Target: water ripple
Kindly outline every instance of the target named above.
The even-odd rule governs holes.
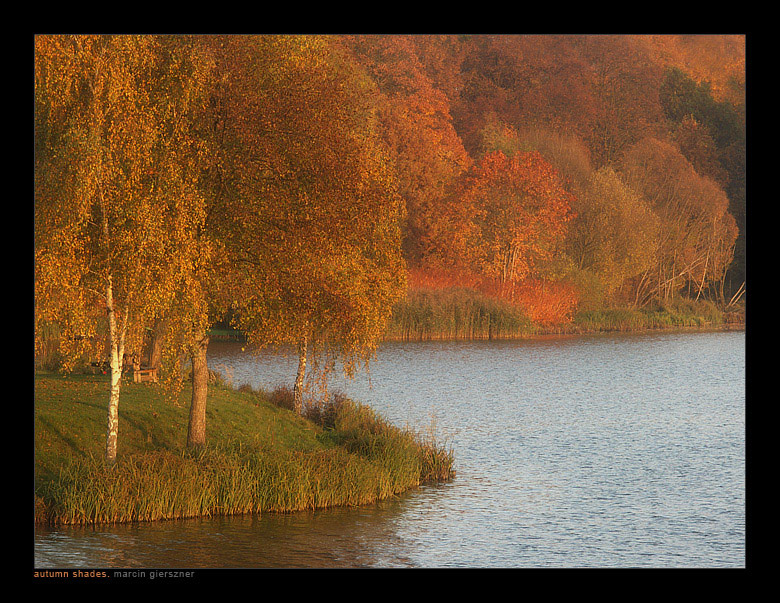
[[[352,381],[336,379],[334,386],[367,403],[396,424],[423,429],[433,424],[454,448],[458,473],[451,483],[423,486],[395,499],[365,508],[118,527],[104,530],[38,530],[34,558],[37,567],[537,567],[741,567],[745,561],[744,467],[744,332],[600,336],[517,342],[435,342],[383,344],[371,369],[371,386],[364,376]],[[231,343],[213,342],[210,347],[210,364],[238,383],[268,387],[292,381],[295,361],[273,354],[250,355]]]

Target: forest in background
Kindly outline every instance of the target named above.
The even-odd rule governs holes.
[[[209,328],[228,321],[256,345],[291,344],[297,347],[296,409],[300,412],[302,379],[339,359],[348,375],[370,358],[398,309],[418,292],[473,291],[485,302],[520,308],[525,321],[554,326],[569,323],[576,311],[643,307],[680,300],[708,300],[724,309],[745,298],[745,37],[712,35],[637,36],[633,35],[160,35],[48,35],[35,37],[35,328],[37,357],[68,372],[88,358],[108,358],[111,378],[106,458],[115,457],[117,413],[122,369],[144,359],[180,385],[182,357],[190,357],[194,379],[190,442],[203,442]]]
[[[745,40],[743,36],[682,35],[678,36],[525,35],[521,36],[429,36],[362,38],[346,40],[385,96],[384,117],[407,209],[404,250],[412,287],[469,286],[522,305],[536,322],[558,323],[570,320],[576,308],[640,307],[679,296],[714,299],[723,306],[741,293],[745,275]]]

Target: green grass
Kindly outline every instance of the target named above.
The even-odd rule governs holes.
[[[35,375],[35,466],[36,520],[54,523],[85,524],[141,521],[265,512],[285,512],[334,506],[367,504],[398,494],[425,481],[450,479],[454,475],[452,453],[434,440],[397,428],[380,418],[369,408],[338,395],[312,422],[284,408],[284,393],[257,392],[245,387],[240,392],[221,385],[210,385],[207,415],[207,446],[198,452],[186,449],[189,391],[187,387],[176,401],[167,400],[162,385],[124,381],[121,393],[118,461],[111,467],[103,463],[108,380],[103,376],[74,375],[67,377],[42,373]]]

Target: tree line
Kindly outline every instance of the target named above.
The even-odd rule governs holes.
[[[739,79],[720,84],[738,99],[716,100],[712,87],[689,76],[668,57],[690,56],[692,41],[623,36],[553,36],[43,35],[35,37],[35,331],[38,350],[55,337],[65,371],[86,355],[107,354],[111,366],[105,459],[116,459],[122,367],[140,352],[149,333],[158,344],[167,381],[181,387],[180,363],[189,356],[193,377],[188,446],[205,444],[208,330],[228,314],[254,345],[292,344],[299,353],[294,405],[301,412],[303,379],[309,369],[328,370],[338,358],[349,375],[369,361],[391,317],[393,305],[404,297],[409,269],[492,279],[508,291],[522,282],[572,283],[582,299],[641,305],[681,293],[727,300],[744,272],[744,108]]]

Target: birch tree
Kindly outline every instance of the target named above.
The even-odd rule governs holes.
[[[404,293],[405,269],[400,249],[403,206],[387,154],[381,142],[373,99],[376,93],[371,81],[325,38],[310,36],[253,36],[224,39],[223,58],[230,66],[227,77],[225,150],[230,173],[232,225],[226,226],[227,251],[238,268],[235,283],[238,323],[255,345],[288,344],[295,347],[300,363],[294,387],[296,411],[301,412],[303,383],[308,370],[329,365],[338,357],[347,374],[353,374],[360,364],[369,360],[389,320],[393,303]]]
[[[188,112],[202,102],[201,73],[206,68],[182,46],[166,44],[155,36],[75,36],[38,36],[35,42],[36,155],[35,180],[36,327],[38,336],[45,322],[58,322],[63,337],[87,341],[99,339],[99,314],[105,314],[110,375],[105,456],[111,464],[117,456],[121,380],[125,351],[140,348],[144,330],[164,312],[192,269],[193,259],[201,255],[195,235],[203,220],[203,199],[197,187],[197,168],[201,149],[187,134]],[[69,346],[70,355],[78,351]]]
[[[735,220],[728,212],[729,201],[724,191],[712,180],[699,174],[674,145],[651,138],[642,140],[630,149],[621,165],[623,174],[628,185],[643,196],[660,221],[657,260],[646,274],[644,280],[652,284],[644,298],[645,302],[653,296],[659,300],[668,299],[688,285],[697,298],[710,283],[720,284],[732,259],[737,233]]]

